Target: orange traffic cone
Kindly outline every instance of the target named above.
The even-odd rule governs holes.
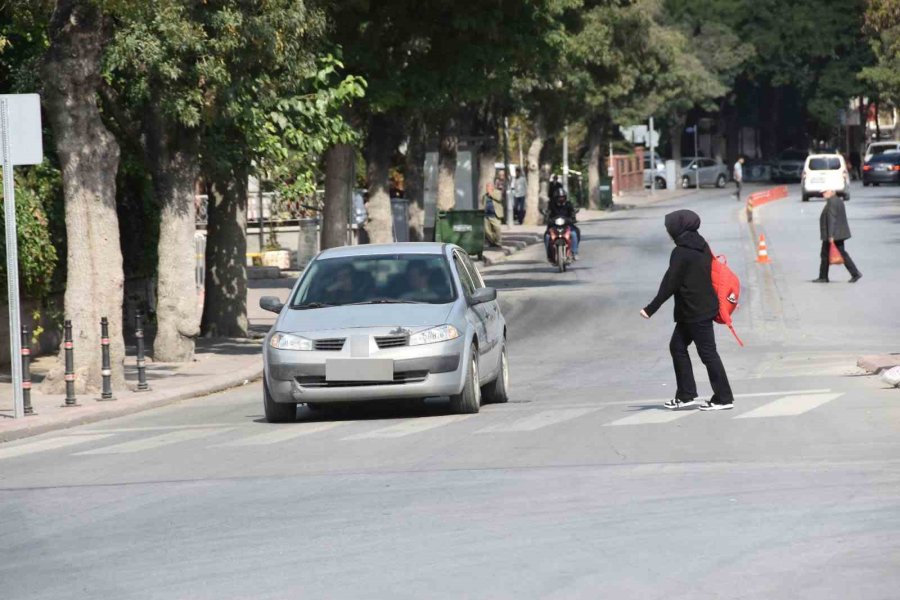
[[[767,247],[764,235],[760,235],[758,247],[758,253],[757,262],[766,264],[771,263],[768,256]]]

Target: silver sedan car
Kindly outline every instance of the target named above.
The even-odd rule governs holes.
[[[260,307],[280,315],[264,341],[264,410],[269,422],[293,421],[298,402],[311,405],[449,396],[453,413],[476,413],[483,402],[506,402],[508,393],[509,371],[506,346],[507,326],[496,300],[496,290],[487,286],[466,253],[456,245],[436,243],[406,243],[402,244],[354,246],[325,250],[308,265],[284,306],[276,297],[262,297]]]

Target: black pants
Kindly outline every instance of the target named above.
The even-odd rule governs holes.
[[[742,187],[742,182],[738,180],[735,180],[736,188],[735,195],[737,200],[740,201],[741,197]]]
[[[824,279],[828,279],[829,266],[829,258],[830,242],[823,240],[820,255],[820,265],[819,278]],[[835,243],[844,261],[844,265],[847,269],[852,277],[854,277],[860,274],[858,269],[844,247],[844,240],[835,240]]]
[[[733,403],[733,396],[724,366],[718,354],[716,346],[713,322],[711,319],[695,323],[676,323],[670,343],[670,350],[673,361],[677,385],[676,398],[680,400],[692,400],[698,396],[690,358],[687,347],[694,342],[701,359],[707,370],[710,383],[713,390],[712,403]]]

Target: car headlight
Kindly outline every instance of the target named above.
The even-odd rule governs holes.
[[[452,325],[447,324],[425,330],[412,335],[409,340],[409,345],[412,346],[428,344],[452,340],[458,338],[460,335],[459,331]]]
[[[274,333],[269,340],[269,345],[273,348],[281,350],[304,351],[310,351],[314,350],[314,344],[312,340],[295,335],[284,333]]]

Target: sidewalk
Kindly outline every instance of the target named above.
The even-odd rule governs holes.
[[[675,199],[696,193],[696,189],[679,189],[675,190],[647,190],[639,192],[627,193],[615,199],[613,210],[597,210],[583,209],[579,212],[578,221],[584,223],[606,219],[618,211],[644,207],[668,200]],[[486,248],[484,252],[484,266],[491,266],[503,263],[508,257],[529,246],[535,244],[542,243],[546,227],[542,225],[503,225],[501,248]]]

